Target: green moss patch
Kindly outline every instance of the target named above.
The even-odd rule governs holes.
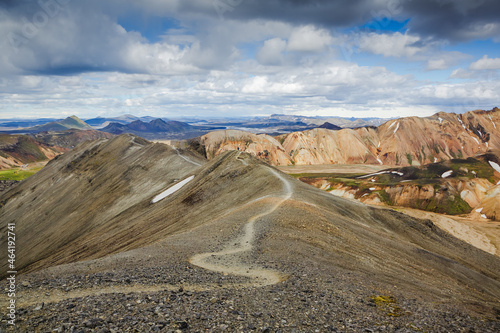
[[[395,298],[391,296],[377,295],[378,296],[373,296],[372,295],[371,300],[377,307],[377,308],[384,312],[387,316],[398,317],[399,317],[405,314],[402,308],[398,306],[397,302]]]
[[[34,169],[28,170],[16,169],[4,170],[0,171],[0,180],[13,180],[20,181],[25,179],[31,176],[40,170],[42,169],[40,168],[36,168]]]

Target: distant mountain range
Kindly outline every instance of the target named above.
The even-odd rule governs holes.
[[[130,114],[126,114],[118,117],[109,117],[111,118],[103,117],[98,117],[84,120],[86,123],[93,127],[97,129],[99,128],[103,128],[107,126],[111,123],[128,124],[139,120],[145,122],[149,122],[154,120],[158,118],[148,116],[142,117],[138,117]]]
[[[8,133],[20,133],[24,134],[29,133],[48,132],[55,131],[62,131],[70,129],[90,130],[94,129],[89,125],[76,116],[71,116],[62,120],[54,121],[43,124],[32,126],[34,127],[20,128],[13,130],[9,130]]]
[[[140,120],[136,120],[128,124],[122,124],[114,122],[101,129],[101,131],[116,134],[130,133],[149,139],[181,139],[190,138],[205,134],[210,131],[222,128],[221,127],[199,126],[193,126],[183,122],[173,121],[165,121],[161,119],[156,119],[149,122],[144,122]]]
[[[273,114],[268,118],[282,121],[297,122],[301,122],[306,124],[309,126],[317,127],[327,122],[337,126],[341,128],[353,128],[371,126],[379,126],[390,119],[385,118],[367,117],[368,118],[342,117],[329,117],[319,116],[315,117],[299,116],[295,116],[279,114]]]
[[[129,133],[138,135],[148,139],[190,139],[218,129],[231,129],[242,130],[257,134],[263,133],[275,136],[293,132],[310,130],[318,127],[339,130],[347,127],[352,128],[366,126],[374,126],[383,123],[386,119],[376,118],[365,118],[361,119],[334,117],[314,117],[292,116],[276,114],[264,117],[206,120],[183,118],[184,121],[178,121],[162,118],[157,118],[149,116],[139,117],[129,114],[116,117],[99,117],[88,119],[84,121],[75,116],[64,119],[46,119],[24,120],[17,119],[7,120],[0,120],[0,131],[13,134],[23,134],[43,132],[60,131],[68,129],[77,129],[88,130],[93,129],[116,134]]]

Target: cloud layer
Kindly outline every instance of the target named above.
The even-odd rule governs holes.
[[[410,115],[426,115],[439,110],[462,112],[468,109],[493,107],[499,99],[500,88],[496,81],[500,67],[497,39],[500,31],[495,13],[500,9],[497,1],[399,0],[359,1],[227,0],[147,0],[139,2],[130,0],[88,1],[60,0],[20,1],[4,1],[0,3],[0,68],[0,117],[76,114],[83,116],[130,113],[164,116],[191,115],[224,116],[278,113],[314,114],[388,117]],[[476,50],[468,52],[467,44],[487,39],[488,52],[478,54]],[[403,22],[397,32],[387,22]]]

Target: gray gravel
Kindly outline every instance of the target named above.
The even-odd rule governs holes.
[[[373,296],[383,295],[380,290],[375,290],[370,281],[348,271],[338,270],[325,279],[322,271],[295,269],[288,280],[273,286],[237,289],[231,288],[235,284],[245,282],[245,278],[226,276],[209,272],[185,263],[175,266],[137,269],[133,272],[122,270],[84,275],[65,275],[54,278],[35,274],[23,276],[19,284],[19,292],[49,293],[59,290],[66,291],[85,290],[97,285],[101,287],[116,286],[116,293],[67,299],[54,303],[39,303],[18,309],[18,319],[15,331],[6,326],[7,317],[2,317],[1,330],[22,332],[235,332],[500,332],[500,318],[488,318],[471,314],[458,306],[442,305],[402,295],[392,294],[395,302],[386,306],[374,303]],[[166,283],[175,286],[175,290],[160,290],[156,292],[128,293],[119,292],[120,287],[132,284],[159,285]],[[216,286],[204,291],[190,290],[188,286],[202,286],[213,282]]]

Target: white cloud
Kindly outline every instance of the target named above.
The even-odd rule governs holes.
[[[450,73],[450,78],[455,79],[470,79],[475,77],[475,73],[472,72],[468,70],[462,68],[458,68],[458,69],[453,70],[451,74]]]
[[[442,59],[432,59],[428,60],[427,65],[427,70],[443,70],[449,68],[450,66],[445,59],[441,58]]]
[[[182,113],[186,115],[218,115],[259,114],[272,112],[361,116],[425,115],[444,108],[451,103],[482,105],[498,100],[499,86],[495,83],[488,88],[490,78],[480,76],[484,72],[472,70],[481,60],[469,70],[454,70],[450,78],[476,79],[475,84],[485,87],[478,91],[474,85],[448,84],[437,82],[432,86],[417,80],[411,75],[402,75],[381,66],[361,66],[351,62],[340,62],[332,45],[353,46],[357,51],[404,59],[399,63],[410,72],[421,74],[425,70],[443,70],[457,65],[465,58],[460,52],[444,52],[441,42],[408,33],[357,33],[332,35],[329,31],[313,25],[300,25],[261,18],[247,20],[231,19],[245,13],[239,12],[247,2],[226,15],[224,21],[219,21],[210,1],[146,0],[147,6],[131,0],[126,2],[148,13],[166,17],[176,16],[180,26],[163,32],[152,42],[138,32],[126,31],[116,18],[120,16],[118,5],[126,0],[110,0],[114,5],[105,6],[94,0],[85,5],[71,1],[71,7],[53,18],[32,38],[16,52],[5,38],[0,40],[0,102],[2,115],[32,114],[59,115],[70,110],[78,115],[116,115],[126,113],[172,117]],[[0,34],[22,30],[22,22],[8,15],[7,20],[0,20]],[[375,58],[377,64],[399,60]],[[201,11],[212,11],[212,16],[200,15]]]
[[[474,70],[496,70],[500,69],[500,58],[490,58],[486,55],[485,54],[482,58],[477,61],[472,63],[469,67],[469,69]]]
[[[460,52],[455,51],[445,52],[433,50],[429,50],[426,55],[427,57],[431,57],[427,62],[426,70],[430,71],[431,70],[443,70],[459,65],[463,61],[472,57],[468,55]]]
[[[288,50],[293,51],[313,52],[317,52],[324,51],[325,49],[333,40],[329,32],[323,29],[319,29],[311,25],[302,26],[293,30],[289,38],[288,43]]]
[[[283,39],[279,38],[274,38],[265,41],[263,46],[257,53],[256,57],[259,62],[264,65],[280,65],[283,61],[283,52],[285,51],[287,44]]]
[[[411,57],[424,50],[423,46],[417,46],[417,42],[421,41],[420,37],[418,36],[407,34],[401,34],[399,31],[392,34],[382,34],[372,33],[364,34],[359,37],[359,46],[361,51],[368,52],[389,57],[389,56],[396,57]]]

